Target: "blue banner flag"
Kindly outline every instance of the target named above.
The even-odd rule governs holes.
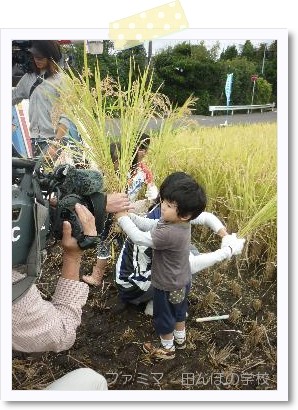
[[[225,87],[225,91],[227,102],[227,106],[229,106],[230,100],[230,98],[232,86],[233,77],[233,73],[229,73],[231,74],[227,74],[227,78]]]

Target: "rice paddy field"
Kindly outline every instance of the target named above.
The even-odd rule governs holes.
[[[199,272],[194,279],[189,297],[189,316],[187,320],[187,346],[185,350],[177,351],[175,360],[152,362],[141,350],[142,343],[147,340],[157,341],[150,316],[144,315],[144,306],[119,309],[117,291],[114,281],[114,267],[119,249],[115,248],[108,272],[101,287],[91,287],[87,303],[83,310],[82,323],[78,330],[76,343],[69,351],[58,353],[28,354],[13,352],[13,390],[39,390],[71,370],[81,367],[90,367],[104,375],[108,381],[109,390],[277,390],[277,179],[277,125],[265,123],[238,126],[206,128],[196,125],[189,120],[174,128],[166,120],[160,132],[151,135],[150,151],[145,159],[155,175],[156,186],[172,171],[185,171],[197,179],[206,189],[208,200],[207,211],[214,213],[225,223],[229,232],[247,239],[242,255]],[[41,277],[37,285],[46,299],[51,299],[61,268],[61,248],[57,246],[51,249]],[[220,248],[220,239],[206,228],[194,227],[192,233],[193,241],[201,252],[209,252]],[[85,253],[81,274],[91,273],[96,258],[96,251],[90,250]],[[229,319],[197,323],[196,318],[216,315],[229,315]]]

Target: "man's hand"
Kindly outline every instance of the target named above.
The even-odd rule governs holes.
[[[91,212],[84,205],[80,204],[77,203],[75,206],[75,210],[79,218],[82,225],[84,234],[90,236],[96,236],[97,234],[95,223],[95,218]]]
[[[113,193],[111,194],[107,194],[107,197],[106,212],[111,213],[115,213],[119,212],[128,211],[134,209],[134,205],[130,203],[130,201],[126,193]]]
[[[54,162],[56,161],[61,152],[61,146],[62,148],[61,142],[62,140],[65,136],[67,132],[67,128],[64,124],[58,123],[58,125],[56,131],[55,139],[51,141],[51,142],[48,148],[44,154],[44,156]]]
[[[92,213],[83,205],[77,203],[75,206],[75,210],[82,225],[84,234],[90,236],[96,236],[97,234],[95,223],[95,219]],[[63,229],[62,246],[65,253],[70,253],[81,254],[82,250],[79,247],[77,241],[71,234],[71,224],[67,221],[63,221]]]
[[[117,212],[115,215],[115,217],[118,221],[119,218],[123,216],[127,216],[128,214],[128,212],[126,211],[122,211],[124,212]]]
[[[80,277],[79,275],[80,271],[81,258],[83,251],[79,247],[77,241],[71,234],[71,224],[67,221],[63,221],[63,235],[62,239],[63,255],[62,276],[63,278],[72,280],[79,281]],[[83,228],[84,234],[90,236],[96,236],[97,234],[95,223],[95,219],[91,212],[84,206],[80,204],[75,204],[75,210],[79,218]]]

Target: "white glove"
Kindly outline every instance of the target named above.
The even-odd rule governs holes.
[[[231,252],[232,250],[231,256],[236,255],[240,255],[242,252],[244,246],[245,240],[244,238],[237,238],[236,233],[232,233],[231,235],[227,235],[222,238],[221,248],[227,247],[227,246],[231,248]]]
[[[159,192],[157,186],[153,184],[149,184],[151,185],[148,185],[147,190],[145,196],[148,200],[155,200],[157,197]]]

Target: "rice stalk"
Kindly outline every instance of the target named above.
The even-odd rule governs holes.
[[[264,225],[268,222],[276,219],[277,215],[277,195],[274,196],[249,220],[247,224],[240,227],[238,233],[240,237],[244,237],[252,233],[257,231],[260,227]]]
[[[126,90],[121,86],[120,79],[115,79],[108,77],[101,79],[100,68],[98,61],[94,71],[94,77],[95,85],[94,89],[90,89],[88,75],[75,76],[73,72],[64,73],[65,84],[59,91],[61,96],[60,101],[62,112],[75,123],[82,138],[83,144],[76,144],[85,155],[89,163],[95,167],[104,170],[106,184],[110,190],[123,191],[127,183],[127,176],[129,172],[135,151],[138,145],[141,134],[145,132],[149,122],[152,118],[163,116],[165,110],[172,109],[165,104],[166,99],[157,91],[153,92],[153,73],[149,71],[149,66],[142,73],[137,71],[138,77],[133,81],[137,70],[134,60],[131,58],[128,82]],[[116,140],[121,143],[121,149],[119,161],[119,170],[115,171],[110,154],[110,143]],[[84,71],[87,72],[87,57],[84,55],[85,67]],[[120,137],[114,134],[120,133]]]

